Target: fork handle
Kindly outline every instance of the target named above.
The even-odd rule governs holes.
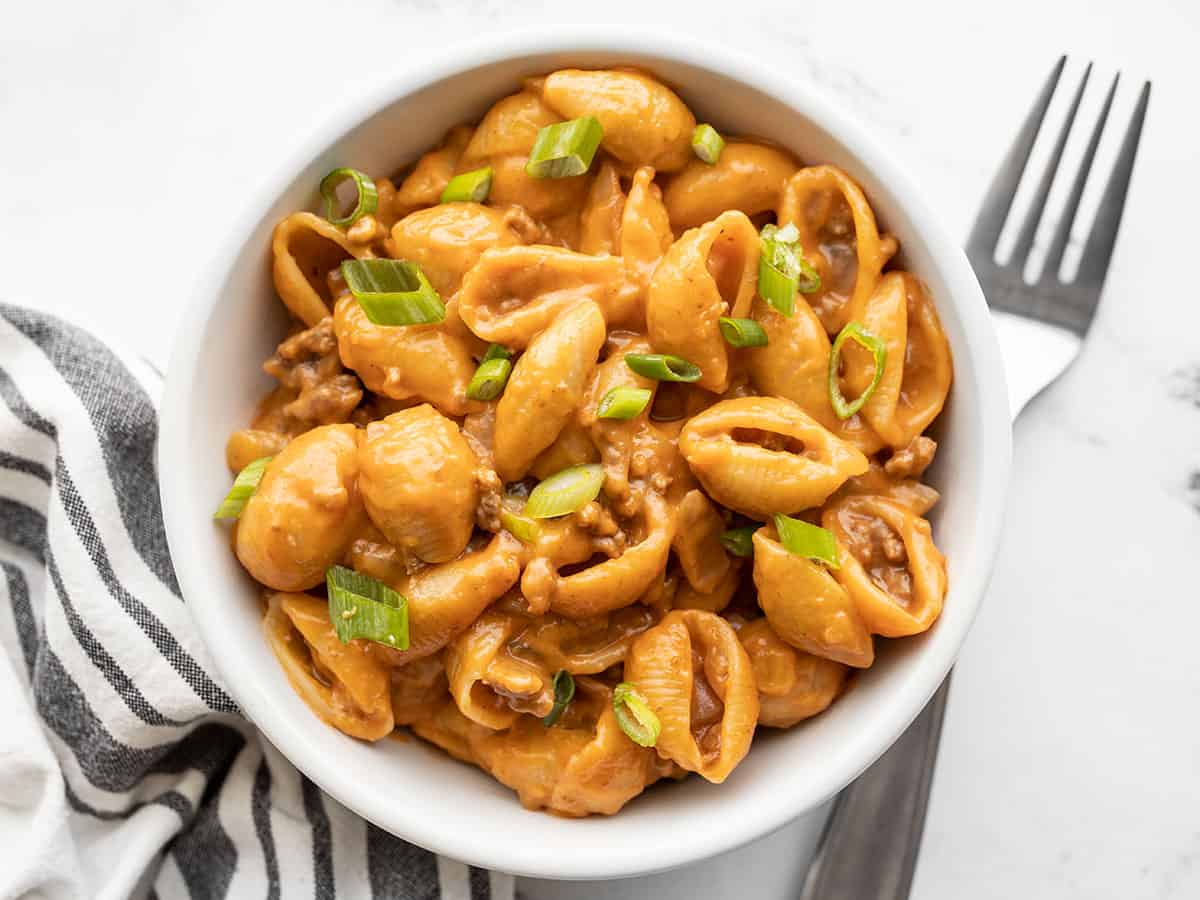
[[[819,851],[810,868],[800,900],[836,900],[843,897],[858,900],[908,900],[921,839],[950,683],[949,674],[925,708],[892,747],[840,795],[829,818]]]

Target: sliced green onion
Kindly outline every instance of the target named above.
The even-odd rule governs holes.
[[[604,467],[599,464],[582,464],[569,467],[540,482],[531,492],[524,509],[524,515],[534,519],[553,518],[573,513],[581,509],[597,497],[605,479]]]
[[[741,348],[766,346],[768,342],[768,337],[764,329],[755,320],[747,318],[738,318],[720,317],[718,322],[721,333],[727,343],[734,347]]]
[[[535,542],[540,533],[540,526],[537,521],[528,517],[514,513],[506,509],[502,509],[499,516],[502,527],[523,543],[530,544]]]
[[[885,369],[887,354],[886,344],[880,338],[868,331],[858,321],[851,321],[844,326],[835,339],[831,350],[828,374],[828,387],[831,404],[836,415],[841,419],[847,419],[859,411],[875,391],[881,380]],[[847,401],[841,392],[838,379],[842,347],[847,340],[853,340],[871,353],[874,361],[874,372],[871,382],[858,398],[852,401]]]
[[[469,399],[484,401],[490,401],[496,399],[503,391],[512,370],[512,364],[510,360],[501,358],[484,359],[477,368],[468,385],[466,393]]]
[[[696,126],[692,137],[691,146],[696,156],[705,163],[711,165],[717,163],[725,145],[723,138],[710,124],[703,123]]]
[[[637,416],[646,408],[652,397],[653,392],[649,389],[628,387],[617,387],[608,391],[598,405],[596,415],[600,419],[628,420]]]
[[[214,519],[239,518],[250,498],[255,492],[272,457],[268,456],[253,461],[245,466],[238,474],[231,489],[219,506],[213,517]]]
[[[346,643],[353,639],[360,638],[382,643],[395,649],[404,650],[409,648],[409,627],[407,601],[403,596],[378,580],[342,566],[334,566],[327,570],[326,577],[330,620],[340,641]]]
[[[719,539],[724,548],[732,555],[745,558],[753,555],[753,545],[752,540],[753,534],[762,526],[754,525],[731,529],[724,531],[720,534]]]
[[[629,368],[639,375],[656,380],[674,382],[694,382],[700,379],[702,373],[699,367],[680,357],[660,354],[625,354],[625,360]]]
[[[821,284],[819,274],[805,258],[799,243],[799,233],[794,224],[789,224],[782,229],[773,224],[767,224],[761,231],[761,250],[759,263],[758,290],[759,295],[784,315],[789,317],[794,313],[796,292],[812,293],[818,290]]]
[[[480,362],[486,362],[497,359],[502,359],[506,360],[511,359],[512,353],[506,348],[499,344],[494,343],[490,344]]]
[[[378,194],[372,179],[364,173],[355,169],[342,167],[335,169],[325,176],[320,183],[319,190],[325,202],[325,216],[330,223],[339,226],[349,225],[366,215],[374,213],[378,206]],[[335,215],[338,207],[337,189],[346,180],[353,181],[356,191],[356,204],[348,215],[340,218]]]
[[[490,166],[457,175],[451,178],[440,197],[440,203],[461,202],[482,203],[488,197],[493,177],[493,170]]]
[[[528,176],[536,178],[561,178],[581,175],[587,172],[603,137],[603,130],[599,121],[593,115],[580,118],[544,127],[539,130],[525,169]]]
[[[552,727],[559,719],[575,695],[575,684],[572,676],[567,670],[559,670],[553,678],[554,704],[549,714],[543,718],[543,726]]]
[[[374,258],[342,261],[341,271],[351,292],[374,325],[399,326],[436,323],[445,320],[445,308],[440,296],[430,283],[418,265],[409,261]]]
[[[836,540],[832,532],[818,526],[777,513],[774,517],[774,523],[781,543],[787,551],[794,555],[818,561],[834,569],[840,568],[840,564]]]
[[[614,687],[612,702],[614,711],[618,724],[624,733],[633,741],[643,747],[651,747],[655,745],[661,730],[661,724],[657,716],[633,683],[623,682]]]

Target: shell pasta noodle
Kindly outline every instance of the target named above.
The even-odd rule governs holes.
[[[277,224],[270,246],[274,287],[293,324],[263,368],[276,382],[246,426],[229,437],[225,461],[237,479],[215,517],[233,521],[232,551],[261,589],[263,634],[295,692],[321,721],[360,741],[378,741],[403,729],[507,785],[525,806],[568,817],[615,813],[656,782],[736,779],[759,730],[799,727],[831,706],[887,643],[933,628],[946,601],[948,570],[927,517],[940,494],[921,479],[937,453],[934,428],[954,379],[950,350],[932,297],[850,173],[789,149],[698,122],[678,92],[646,71],[565,69],[526,79],[475,123],[430,135],[424,156],[396,162],[399,174],[361,171],[346,159],[320,182],[321,209],[296,210]]]

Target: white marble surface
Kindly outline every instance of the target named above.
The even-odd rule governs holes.
[[[922,899],[1200,897],[1200,667],[1197,663],[1200,599],[1194,560],[1200,551],[1200,310],[1193,272],[1195,203],[1200,200],[1200,139],[1195,104],[1200,7],[1194,0],[1144,0],[1140,3],[1033,0],[986,4],[923,0],[878,5],[622,0],[598,8],[575,6],[567,14],[721,37],[775,59],[782,75],[813,80],[871,126],[915,176],[953,229],[964,236],[989,177],[1051,62],[1063,51],[1155,82],[1149,121],[1104,305],[1081,360],[1018,422],[1009,520],[994,585],[958,668],[914,896]],[[257,4],[219,0],[143,3],[93,2],[6,5],[0,30],[0,292],[64,314],[102,319],[161,366],[190,280],[239,197],[301,135],[360,84],[459,34],[545,21],[566,5],[492,0],[364,0],[350,7],[307,0]],[[606,897],[786,897],[799,876],[798,852],[784,836],[677,878],[610,886]],[[1133,97],[1127,91],[1113,114],[1122,122]]]

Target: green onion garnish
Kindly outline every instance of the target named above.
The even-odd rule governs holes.
[[[572,676],[567,670],[559,670],[553,678],[554,702],[552,709],[548,715],[543,718],[543,726],[552,727],[559,719],[573,698],[575,691],[575,684]]]
[[[600,419],[630,420],[640,414],[650,402],[653,393],[650,389],[626,387],[616,387],[607,392],[598,405],[596,415]]]
[[[831,404],[836,415],[841,419],[848,419],[861,409],[873,393],[882,379],[887,359],[887,348],[882,339],[867,331],[858,321],[851,321],[844,326],[835,339],[831,350],[828,373],[828,387]],[[841,350],[846,340],[853,340],[871,353],[874,361],[874,372],[871,382],[858,398],[852,401],[847,401],[841,392],[838,377],[840,365]]]
[[[628,682],[622,682],[614,688],[612,701],[614,711],[618,724],[624,733],[633,741],[643,747],[651,747],[655,745],[661,730],[661,724],[657,716],[633,684]]]
[[[736,557],[750,557],[753,553],[753,545],[752,540],[753,534],[762,526],[754,525],[731,529],[722,532],[719,537],[720,542],[727,551]]]
[[[461,202],[481,203],[485,201],[490,191],[493,177],[493,170],[490,166],[453,176],[440,196],[440,203]]]
[[[525,516],[514,513],[506,509],[502,509],[499,516],[502,527],[523,543],[530,544],[535,542],[541,531],[540,525],[534,520]]]
[[[736,348],[759,347],[768,345],[768,337],[764,329],[755,320],[747,318],[739,318],[719,317],[718,322],[721,333],[726,342]]]
[[[482,361],[477,368],[468,385],[466,392],[468,398],[481,401],[490,401],[496,399],[503,391],[512,370],[512,364],[510,360],[502,358],[493,358]]]
[[[480,362],[486,362],[497,359],[502,359],[506,360],[511,359],[512,353],[506,348],[500,344],[492,343],[488,347]]]
[[[716,164],[726,143],[720,135],[710,124],[704,123],[696,126],[692,137],[691,146],[696,156],[704,162],[710,165]]]
[[[231,489],[219,506],[213,517],[214,519],[239,518],[250,498],[255,492],[272,457],[268,456],[257,459],[246,465],[238,474]]]
[[[774,523],[781,543],[787,551],[794,555],[819,561],[834,569],[840,568],[836,540],[832,532],[818,526],[777,513],[774,517]]]
[[[626,354],[625,360],[629,368],[639,375],[656,380],[674,382],[694,382],[700,379],[702,373],[699,367],[680,357],[660,354]]]
[[[338,226],[350,225],[363,216],[374,213],[378,206],[378,194],[372,179],[364,173],[355,169],[343,167],[335,169],[325,176],[320,183],[319,190],[325,202],[325,217],[331,223]],[[338,204],[337,189],[347,179],[352,180],[356,190],[356,204],[346,217],[335,217]]]
[[[604,467],[599,464],[582,464],[569,467],[540,482],[531,492],[524,509],[524,515],[532,519],[553,518],[573,513],[581,509],[597,497],[605,479]]]
[[[342,566],[334,566],[327,570],[326,577],[330,620],[340,641],[346,643],[353,639],[361,638],[381,643],[403,651],[409,647],[409,630],[407,602],[404,597],[380,581]]]
[[[820,276],[804,257],[799,242],[799,232],[793,224],[780,228],[773,224],[767,224],[762,228],[758,281],[758,294],[784,315],[789,317],[794,313],[796,292],[813,293],[821,287]]]
[[[581,175],[587,172],[603,137],[603,130],[599,121],[593,115],[580,118],[544,127],[539,130],[525,169],[528,176],[536,178],[561,178]]]
[[[374,325],[397,326],[436,323],[445,319],[445,308],[440,296],[430,283],[418,265],[409,261],[374,258],[342,261],[341,271],[351,292]]]

